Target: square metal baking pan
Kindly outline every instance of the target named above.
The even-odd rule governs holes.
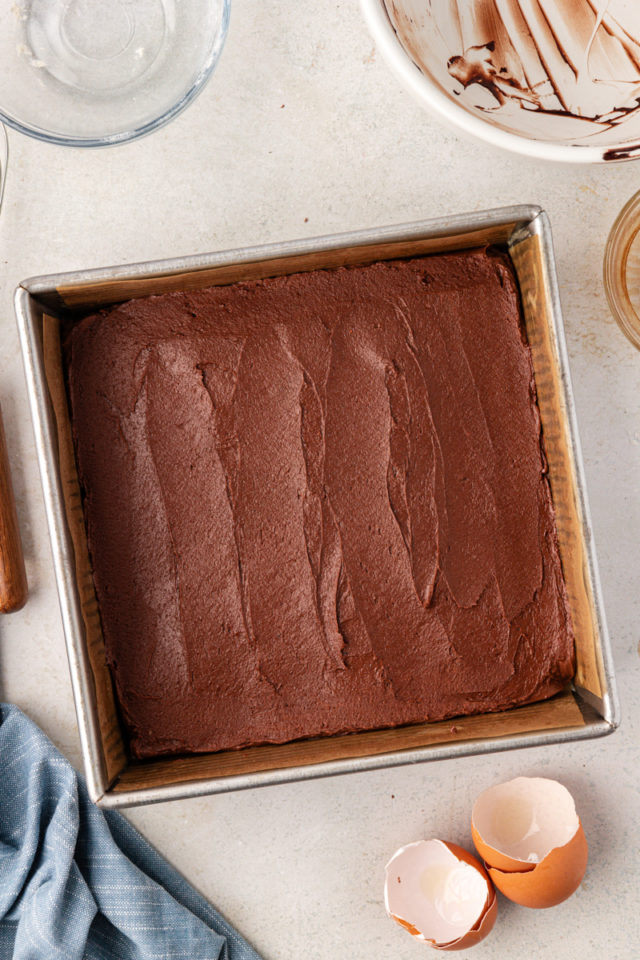
[[[618,725],[618,705],[585,487],[548,220],[541,208],[523,205],[434,220],[205,255],[33,278],[21,283],[14,296],[86,774],[91,798],[102,807],[118,807],[444,758],[583,739],[608,734]],[[576,637],[577,669],[572,687],[550,700],[489,715],[211,754],[137,762],[127,756],[104,650],[86,543],[60,353],[59,326],[62,319],[135,297],[347,264],[357,264],[484,245],[496,243],[508,250],[518,277],[528,338],[531,346],[562,559]]]

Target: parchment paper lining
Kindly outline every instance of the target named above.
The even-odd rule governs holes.
[[[106,768],[114,793],[246,773],[412,749],[433,744],[497,738],[520,733],[584,726],[584,718],[570,689],[547,701],[501,712],[432,723],[211,754],[140,762],[127,758],[108,669],[90,565],[62,366],[59,318],[42,315],[46,377],[58,431],[58,449],[66,516],[74,545],[76,572],[92,672]],[[603,688],[594,605],[590,591],[584,534],[555,346],[550,331],[550,301],[539,238],[531,236],[510,249],[520,285],[527,332],[532,351],[552,491],[557,519],[559,543],[576,636],[577,670],[575,683],[600,696]],[[491,242],[506,243],[515,225],[506,225],[462,235],[369,245],[258,262],[230,264],[189,272],[62,287],[56,290],[62,309],[92,308],[138,296],[207,286],[319,268],[467,248]]]

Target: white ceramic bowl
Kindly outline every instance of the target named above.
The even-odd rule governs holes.
[[[465,131],[497,145],[538,158],[587,163],[640,158],[640,0],[361,0],[362,10],[378,48],[405,86],[427,107]]]

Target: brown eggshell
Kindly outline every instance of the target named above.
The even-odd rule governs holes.
[[[413,936],[437,950],[454,951],[468,949],[486,938],[495,925],[498,909],[496,893],[493,885],[486,870],[477,858],[463,848],[453,843],[445,841],[439,841],[442,845],[446,846],[457,859],[468,864],[481,874],[487,885],[487,898],[483,909],[475,925],[461,937],[448,943],[440,943],[428,938],[410,922],[390,911],[389,916]]]
[[[457,858],[475,867],[487,879],[488,895],[485,909],[480,917],[477,924],[462,937],[445,945],[439,945],[431,941],[427,941],[437,949],[450,951],[467,949],[483,940],[492,930],[497,918],[497,898],[493,886],[485,869],[475,857],[463,848],[455,844],[443,841],[446,845]]]
[[[422,935],[419,929],[404,919],[395,914],[391,913],[390,915],[395,922],[396,922],[409,932],[413,936],[420,939]],[[434,941],[428,941],[430,944],[435,946]]]
[[[533,869],[519,872],[509,872],[498,869],[487,863],[488,872],[496,887],[509,899],[524,906],[532,908],[548,908],[561,903],[574,893],[579,886],[585,873],[588,857],[588,846],[581,822],[572,840],[563,846],[555,848],[539,863]]]
[[[535,863],[528,864],[522,861],[507,856],[485,842],[472,821],[471,827],[473,843],[485,863],[503,872],[519,872],[519,873],[531,871],[536,867]]]
[[[480,872],[488,882],[488,876],[486,870],[480,861],[472,854],[465,849],[454,843],[446,841],[441,841],[454,855],[459,860],[463,861],[472,866]]]
[[[494,927],[497,918],[498,906],[495,890],[490,886],[490,894],[487,902],[487,906],[476,927],[470,931],[461,938],[447,945],[440,945],[432,944],[436,949],[452,951],[467,949],[475,945],[485,939]]]

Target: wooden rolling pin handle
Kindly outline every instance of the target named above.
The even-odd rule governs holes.
[[[26,602],[28,590],[24,560],[17,517],[1,411],[0,412],[0,613],[9,613],[19,610]]]

